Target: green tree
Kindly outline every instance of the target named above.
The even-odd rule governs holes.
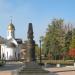
[[[69,30],[65,35],[65,46],[67,52],[69,50],[72,39],[72,30]]]
[[[39,44],[36,44],[35,49],[35,54],[38,59],[40,55],[40,49],[38,45]]]
[[[62,19],[53,19],[53,22],[52,20],[51,24],[48,25],[47,31],[45,37],[43,37],[43,49],[45,50],[45,54],[47,57],[48,53],[52,54],[53,58],[52,56],[53,59],[57,59],[57,58],[60,54],[60,52],[62,48],[64,45],[64,32],[63,28],[64,22]]]
[[[71,49],[75,48],[75,29],[74,27],[72,34],[72,40],[70,45],[70,49]]]
[[[66,34],[65,35],[65,45],[62,49],[63,59],[67,59],[69,56],[67,54],[70,48],[70,46],[72,39],[72,30],[68,30]]]
[[[72,39],[72,32],[73,28],[72,30],[72,24],[66,24],[64,27],[64,33],[65,31],[64,40],[64,46],[61,51],[63,58],[64,59],[65,57],[65,59],[69,58],[68,54],[67,54],[70,48],[70,46]]]

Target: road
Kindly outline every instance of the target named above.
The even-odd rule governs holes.
[[[67,72],[61,72],[55,74],[59,75],[75,75],[75,71],[71,71]]]
[[[3,71],[14,70],[18,69],[24,65],[25,64],[19,64],[21,63],[15,64],[10,64],[8,63],[3,66],[0,66],[0,71]]]
[[[50,71],[50,75],[75,75],[75,68],[74,67],[46,68],[45,70],[47,70]],[[12,63],[9,64],[8,62],[6,65],[3,66],[0,66],[0,71],[1,71],[1,73],[4,73],[4,70],[6,73],[7,71],[13,71],[13,70],[16,70],[22,67],[22,66],[24,66],[24,64],[21,64],[21,63],[12,64]],[[73,71],[67,71],[67,70],[73,70]],[[8,75],[9,72],[7,74]],[[2,74],[2,75],[4,75]],[[3,71],[3,72],[2,72]],[[1,74],[0,74],[1,75]]]

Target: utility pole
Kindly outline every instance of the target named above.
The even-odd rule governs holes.
[[[41,40],[39,40],[40,44],[40,65],[42,63],[41,54]]]

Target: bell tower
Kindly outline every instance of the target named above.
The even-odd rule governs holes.
[[[11,22],[8,26],[8,30],[7,39],[14,38],[15,38],[15,28],[13,24],[12,25],[12,20]]]

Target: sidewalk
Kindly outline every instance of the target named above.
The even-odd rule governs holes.
[[[54,68],[46,68],[44,69],[54,73],[63,72],[75,71],[75,67],[71,66],[66,66],[68,67],[60,67],[56,68],[58,67]]]
[[[0,71],[0,75],[12,75],[12,72],[10,71]]]

